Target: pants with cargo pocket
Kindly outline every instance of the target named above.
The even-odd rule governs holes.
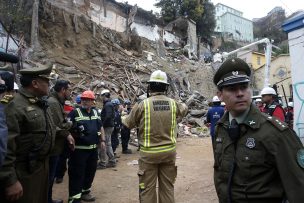
[[[97,165],[98,154],[97,153],[97,148],[93,149],[76,149],[71,153],[69,161],[68,173],[69,175],[69,203],[80,203],[80,201],[81,195],[90,193],[91,186],[94,179]]]
[[[175,165],[175,160],[168,160],[167,162],[155,164],[147,163],[139,159],[139,169],[138,173],[139,179],[139,195],[140,203],[157,203],[157,199],[159,203],[175,203],[174,196],[174,185],[177,174],[177,168]],[[158,179],[158,198],[157,196],[156,183]]]

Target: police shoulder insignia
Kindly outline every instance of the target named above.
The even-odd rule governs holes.
[[[246,148],[247,147],[251,149],[255,147],[255,139],[253,138],[247,138],[246,144]]]
[[[297,156],[297,162],[301,168],[304,168],[304,149],[300,149],[299,151],[298,149]]]
[[[38,99],[39,98],[29,98],[29,102],[33,104],[36,103],[37,103]]]
[[[273,125],[278,129],[281,131],[283,131],[289,128],[287,124],[274,117],[267,115],[266,119]]]

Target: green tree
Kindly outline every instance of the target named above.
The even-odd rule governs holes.
[[[197,34],[201,36],[203,41],[211,43],[211,36],[215,27],[215,9],[213,3],[208,0],[159,0],[154,6],[161,8],[161,14],[163,19],[167,23],[176,19],[181,16],[184,16],[195,21],[197,26]]]

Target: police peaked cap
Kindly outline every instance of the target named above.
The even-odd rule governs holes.
[[[227,59],[219,68],[215,74],[213,80],[214,84],[219,87],[242,83],[248,83],[250,80],[251,71],[250,68],[246,62],[241,59],[237,58],[230,58],[232,59]]]
[[[25,76],[26,75],[34,77],[39,77],[49,79],[53,79],[50,75],[50,74],[52,70],[52,66],[46,67],[48,66],[40,66],[42,67],[38,67],[28,68],[20,70],[20,74]]]

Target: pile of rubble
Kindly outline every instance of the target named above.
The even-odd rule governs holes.
[[[45,15],[40,24],[39,32],[40,36],[41,51],[36,53],[28,58],[24,57],[24,67],[31,66],[38,66],[42,65],[53,66],[53,75],[58,78],[67,79],[72,82],[72,90],[75,96],[88,89],[94,91],[97,95],[97,107],[101,107],[102,103],[98,95],[103,89],[109,89],[113,98],[129,99],[133,102],[137,101],[138,96],[146,93],[147,88],[146,83],[152,71],[159,69],[163,70],[168,74],[170,85],[168,95],[173,98],[184,101],[189,106],[189,114],[181,122],[178,127],[179,136],[208,136],[208,130],[204,125],[205,116],[208,109],[208,98],[212,98],[215,88],[212,82],[212,78],[214,71],[212,67],[207,65],[202,61],[191,60],[185,56],[184,50],[165,47],[159,42],[152,42],[146,39],[142,38],[140,43],[142,52],[130,49],[123,33],[118,33],[109,29],[103,28],[97,25],[92,26],[92,22],[83,16],[76,21],[68,21],[76,16],[70,15],[64,11],[52,7],[50,12],[45,8]],[[62,14],[65,17],[59,19]]]

